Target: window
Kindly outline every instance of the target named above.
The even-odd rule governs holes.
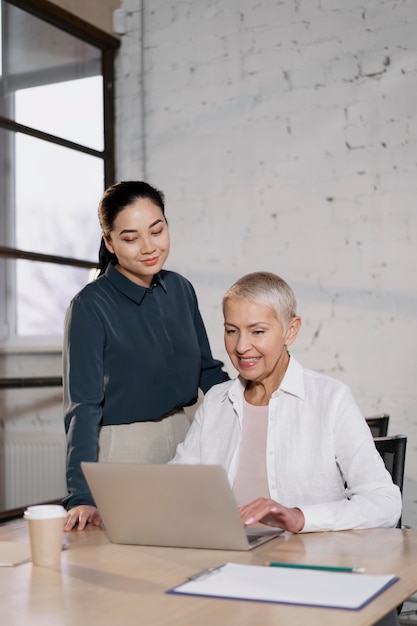
[[[84,23],[49,2],[1,0],[0,113],[0,340],[3,344],[28,343],[54,337],[60,342],[64,314],[72,296],[87,283],[98,256],[100,233],[97,217],[97,205],[104,188],[114,181],[113,100],[113,55],[119,41]]]

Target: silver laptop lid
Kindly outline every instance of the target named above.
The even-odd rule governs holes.
[[[82,468],[102,518],[109,540],[114,543],[179,547],[243,550],[248,550],[251,546],[248,541],[225,470],[219,465],[169,465],[130,463],[81,463]],[[265,528],[264,532],[255,531],[258,536],[256,545],[277,535],[282,531]]]

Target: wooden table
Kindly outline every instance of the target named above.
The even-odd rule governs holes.
[[[270,626],[290,625],[295,626],[371,626],[388,614],[395,615],[395,608],[417,590],[417,530],[379,529],[360,531],[315,533],[295,535],[285,534],[249,552],[205,550],[115,545],[108,542],[104,531],[91,527],[84,531],[73,531],[63,537],[69,548],[63,551],[61,569],[33,567],[31,563],[0,568],[0,607],[1,623],[8,626],[72,626],[76,625],[101,626],[163,626],[167,625],[196,626]],[[187,577],[206,568],[228,562],[260,564],[270,560],[314,564],[365,567],[368,574],[396,574],[401,579],[360,611],[338,610],[241,601],[167,595],[165,591],[180,583]],[[28,541],[27,529],[23,519],[0,526],[0,541]]]

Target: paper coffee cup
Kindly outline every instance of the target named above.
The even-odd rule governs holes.
[[[24,517],[28,525],[30,544],[32,563],[37,566],[55,566],[60,564],[61,559],[63,532],[67,514],[63,506],[57,505],[39,505],[28,507],[24,513]]]

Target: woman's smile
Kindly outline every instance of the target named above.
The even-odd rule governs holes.
[[[239,357],[238,355],[239,362],[242,368],[251,367],[255,365],[260,361],[261,357]]]
[[[152,266],[158,263],[159,257],[153,257],[149,259],[144,259],[140,262],[148,266]]]

